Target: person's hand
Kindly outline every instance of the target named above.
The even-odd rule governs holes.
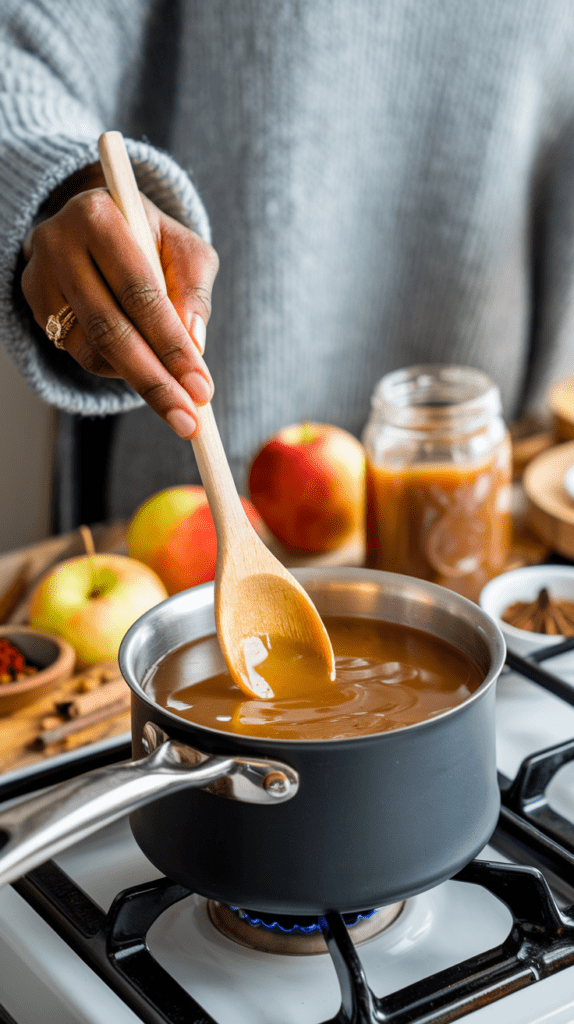
[[[22,276],[22,290],[37,323],[44,331],[49,317],[69,305],[77,319],[62,341],[67,352],[88,372],[102,376],[124,378],[182,438],[191,438],[197,431],[197,407],[210,401],[213,391],[212,379],[202,357],[211,305],[211,292],[219,261],[213,248],[201,238],[165,214],[143,196],[145,208],[158,247],[167,287],[167,297],[158,290],[146,258],[137,246],[124,219],[104,187],[79,192],[34,230],[23,245],[27,263]]]

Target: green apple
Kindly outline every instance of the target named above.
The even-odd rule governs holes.
[[[37,585],[31,597],[29,620],[31,625],[65,637],[75,647],[79,667],[117,659],[120,643],[129,627],[146,611],[168,596],[165,586],[154,571],[142,563],[127,556],[105,553],[95,553],[66,560],[51,570]]]

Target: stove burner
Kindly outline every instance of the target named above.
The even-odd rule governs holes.
[[[262,913],[258,916],[253,916],[253,912],[230,906],[231,910],[241,919],[255,927],[262,927],[270,931],[287,934],[298,933],[303,934],[320,933],[321,929],[318,919],[305,917],[295,918],[284,915]],[[373,909],[362,913],[344,914],[342,916],[348,928],[356,925],[359,921],[370,919],[377,911]]]
[[[451,1022],[490,1006],[497,1020],[509,1019],[505,999],[574,965],[574,825],[551,808],[546,795],[547,785],[563,765],[574,760],[574,739],[531,754],[523,763],[514,781],[499,773],[502,803],[500,818],[490,844],[514,864],[475,860],[452,878],[454,883],[479,885],[508,907],[514,923],[504,942],[381,997],[373,995],[350,936],[377,920],[378,912],[349,930],[337,912],[320,919],[341,989],[341,1007],[328,1024],[404,1024],[408,1021]],[[146,1024],[186,1021],[190,1024],[215,1024],[211,1016],[151,954],[146,939],[149,929],[167,909],[190,895],[189,890],[163,877],[119,892],[107,913],[53,862],[49,861],[14,883],[14,890],[126,1004]],[[540,669],[534,662],[553,658],[563,645],[546,649],[528,661],[508,652],[508,667],[574,706],[574,688],[560,678]],[[41,776],[44,786],[95,767],[130,758],[129,743],[95,754],[91,751],[70,765],[46,767]],[[0,801],[23,795],[38,787],[39,775],[0,781]],[[212,903],[216,923],[226,914],[252,934],[284,938],[282,931],[275,932],[243,922],[227,908]],[[548,875],[565,908],[560,909],[544,875]],[[267,915],[251,914],[265,924]],[[0,1021],[9,1018],[0,1006]],[[278,921],[287,932],[294,926]],[[306,943],[308,934],[297,936]]]
[[[259,951],[284,955],[313,955],[327,952],[327,947],[318,919],[313,917],[292,917],[254,912],[228,906],[209,899],[207,906],[209,918],[215,927],[225,936],[240,944]],[[358,945],[377,935],[392,924],[399,916],[405,905],[405,901],[379,909],[342,915],[354,945]]]

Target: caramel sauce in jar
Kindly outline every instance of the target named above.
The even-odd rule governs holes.
[[[498,390],[484,373],[464,367],[420,366],[388,375],[380,382],[373,397],[373,413],[362,437],[367,451],[366,498],[366,566],[396,572],[444,585],[476,601],[485,582],[503,570],[511,544],[511,451],[508,433],[500,414],[500,398]]]
[[[308,696],[301,691],[289,698],[249,700],[234,684],[227,670],[215,636],[191,642],[169,653],[153,667],[144,683],[144,691],[161,707],[197,725],[248,736],[295,740],[328,740],[383,732],[430,719],[463,702],[480,686],[483,677],[477,665],[465,654],[444,640],[406,625],[356,618],[325,617],[324,621],[333,645],[336,661],[336,679],[323,689]],[[271,684],[281,692],[281,684]]]
[[[509,550],[511,535],[511,516],[507,506],[508,468],[506,456],[500,468],[496,457],[478,467],[430,464],[408,467],[398,470],[367,463],[367,566],[397,572],[427,580],[458,590],[466,596],[476,599],[485,583],[503,569]]]

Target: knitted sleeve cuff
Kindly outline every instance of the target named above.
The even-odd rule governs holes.
[[[23,267],[21,245],[43,202],[59,184],[75,172],[98,160],[97,140],[104,128],[95,121],[88,121],[83,109],[49,111],[47,99],[34,113],[35,131],[11,131],[0,155],[0,233],[3,243],[0,254],[0,335],[8,353],[31,388],[46,402],[66,412],[87,415],[107,415],[129,410],[145,404],[139,395],[123,381],[99,377],[85,372],[67,353],[55,349],[35,323],[21,292],[20,278]],[[126,139],[126,146],[131,157],[139,188],[160,208],[210,242],[209,222],[204,207],[188,176],[171,157],[146,143]],[[30,124],[30,113],[17,110],[17,100],[8,121]]]

